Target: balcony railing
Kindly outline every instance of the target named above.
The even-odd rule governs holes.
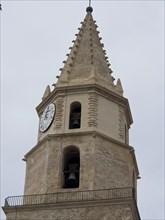
[[[16,196],[12,196],[5,199],[5,207],[20,206],[34,205],[51,204],[55,204],[71,202],[96,201],[99,200],[120,199],[127,198],[134,198],[133,188],[115,188],[111,189],[97,190],[84,191],[64,192],[55,193],[51,194],[42,194],[34,195]]]

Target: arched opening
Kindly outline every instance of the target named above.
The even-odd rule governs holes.
[[[79,186],[79,179],[80,161],[80,156],[79,149],[76,147],[72,146],[65,149],[64,153],[63,168],[63,177],[64,181],[63,188],[78,188]]]
[[[73,102],[70,107],[70,114],[69,125],[69,129],[76,129],[80,128],[81,124],[81,103],[77,102]]]

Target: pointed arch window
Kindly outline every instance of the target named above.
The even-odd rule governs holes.
[[[78,188],[79,186],[79,179],[80,161],[80,153],[78,148],[74,146],[70,146],[72,147],[67,147],[64,152],[63,159],[63,188]]]
[[[69,125],[69,129],[77,129],[81,127],[81,103],[79,102],[73,102],[72,104],[71,102],[70,108],[70,112]]]

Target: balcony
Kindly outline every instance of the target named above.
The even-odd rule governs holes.
[[[134,191],[132,187],[128,188],[116,188],[110,189],[96,190],[82,191],[66,192],[62,192],[50,194],[27,195],[21,196],[14,196],[8,197],[5,199],[5,203],[4,208],[18,206],[40,205],[51,204],[56,204],[74,202],[89,202],[106,200],[121,199],[133,199],[135,203]]]

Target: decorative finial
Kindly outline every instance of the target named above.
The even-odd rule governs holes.
[[[91,6],[91,0],[89,0],[89,5],[86,9],[86,12],[90,14],[93,12],[93,8]]]

